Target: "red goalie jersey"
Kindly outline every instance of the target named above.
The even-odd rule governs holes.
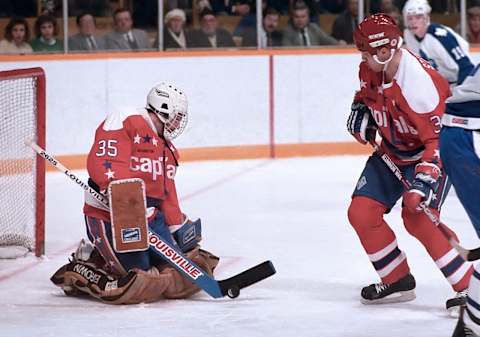
[[[144,180],[146,186],[147,206],[159,208],[164,214],[167,225],[177,225],[183,222],[183,215],[179,207],[174,179],[178,162],[178,152],[172,144],[159,136],[146,110],[145,109],[129,114],[116,113],[109,115],[105,121],[100,124],[96,131],[94,143],[89,153],[87,161],[87,169],[90,177],[101,191],[105,191],[110,181],[127,178],[140,178]],[[110,222],[110,216],[108,210],[93,198],[86,194],[84,213],[88,216],[99,218]]]
[[[381,148],[387,152],[397,164],[405,164],[417,161],[433,162],[439,164],[438,151],[438,142],[441,125],[441,117],[445,109],[445,101],[450,95],[449,83],[439,75],[428,63],[417,57],[405,49],[401,49],[402,54],[398,69],[391,83],[383,84],[382,73],[376,73],[368,68],[365,62],[361,62],[359,71],[360,85],[360,91],[356,92],[355,101],[365,103],[371,110],[382,138]]]

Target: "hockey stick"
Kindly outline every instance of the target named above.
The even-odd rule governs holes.
[[[234,298],[239,296],[240,290],[251,285],[267,278],[275,274],[275,269],[271,261],[266,261],[234,276],[227,279],[218,281],[211,277],[203,270],[185,256],[184,254],[164,240],[152,230],[149,228],[149,236],[148,240],[151,250],[165,260],[189,280],[194,283],[214,298],[220,298],[226,296]],[[85,183],[67,168],[33,141],[24,142],[30,147],[39,155],[46,160],[57,169],[65,174],[68,178],[90,194],[107,207],[109,204],[108,199],[102,194],[98,192]]]
[[[451,245],[455,248],[461,257],[465,260],[470,261],[474,261],[480,259],[480,247],[475,249],[469,250],[461,246],[457,241],[449,232],[445,224],[443,224],[440,220],[428,207],[423,201],[420,205],[422,210],[433,224],[437,226],[441,232],[447,239]],[[403,185],[407,191],[411,187],[411,183],[405,179],[401,171],[398,167],[392,160],[379,146],[374,140],[369,142],[382,160],[395,176]]]

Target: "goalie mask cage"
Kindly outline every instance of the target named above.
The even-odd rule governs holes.
[[[45,161],[24,143],[28,138],[37,142],[41,147],[45,148],[45,78],[44,71],[40,68],[32,68],[7,71],[0,71],[0,151],[1,155],[0,162],[0,258],[14,258],[25,254],[29,251],[33,251],[37,257],[44,254],[45,192]]]

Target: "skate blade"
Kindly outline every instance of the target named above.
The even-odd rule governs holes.
[[[454,318],[458,319],[460,316],[460,314],[461,306],[452,306],[454,307],[447,308],[448,316]]]
[[[403,291],[391,294],[383,298],[375,300],[369,300],[362,298],[360,300],[362,304],[368,305],[377,304],[398,303],[411,301],[415,299],[416,297],[415,292],[414,290],[410,290],[408,291]]]

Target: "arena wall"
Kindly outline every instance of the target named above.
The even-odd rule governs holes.
[[[80,168],[93,140],[95,129],[109,111],[117,109],[134,109],[144,106],[146,93],[155,83],[163,81],[174,83],[188,94],[190,121],[186,132],[176,141],[176,145],[185,153],[184,159],[218,159],[356,153],[369,151],[354,144],[345,127],[353,92],[358,88],[357,77],[359,54],[350,49],[325,49],[308,51],[264,51],[205,53],[158,53],[74,55],[0,56],[0,70],[6,70],[39,66],[45,69],[47,80],[47,148],[53,153],[71,160],[71,165]],[[473,54],[476,61],[480,62],[480,51],[475,50]]]

